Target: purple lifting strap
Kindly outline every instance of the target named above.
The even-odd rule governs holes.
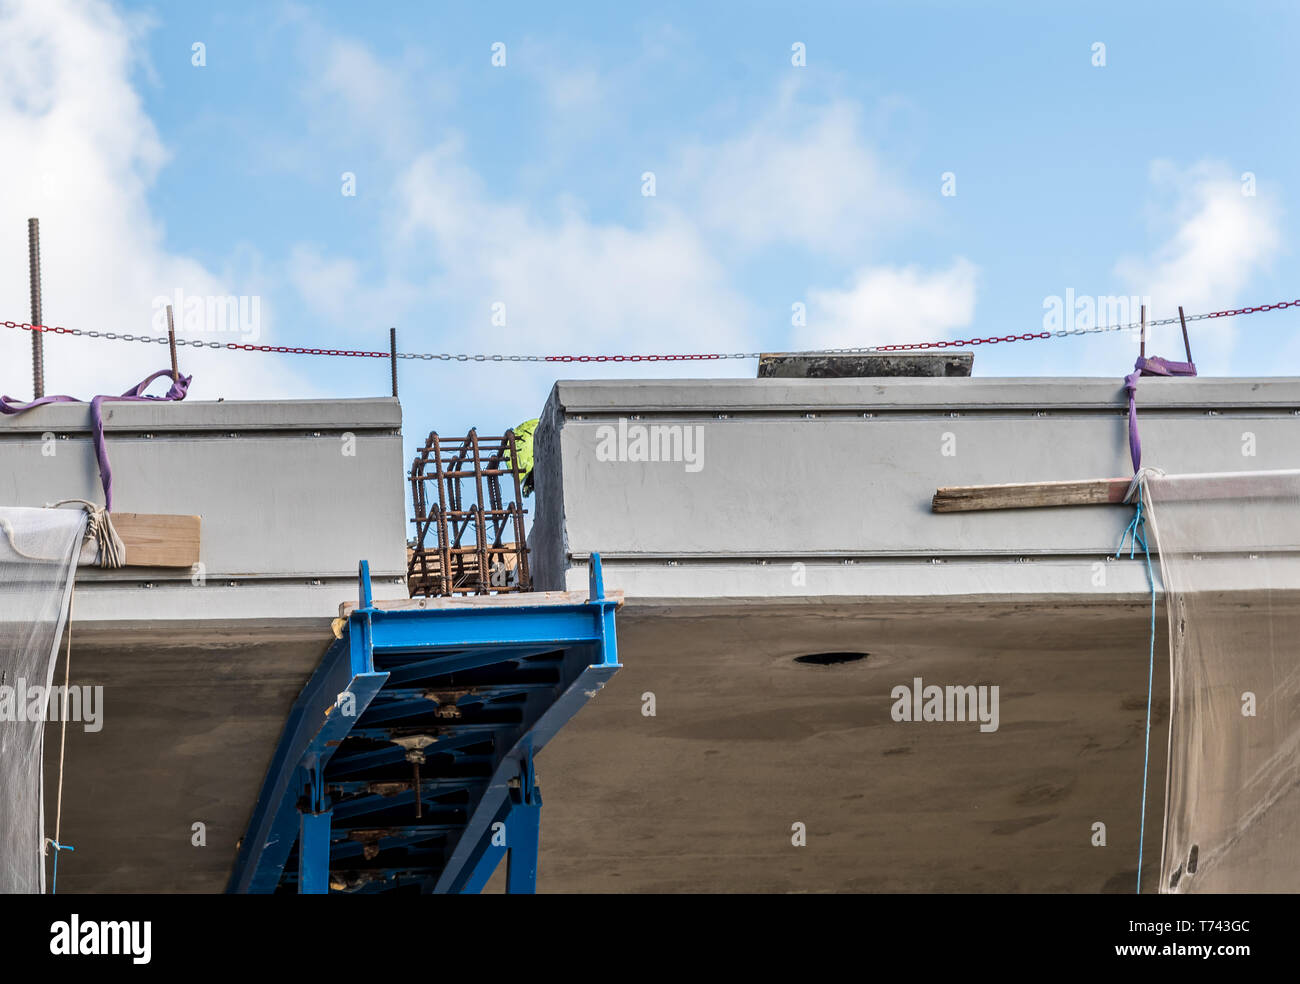
[[[112,512],[112,471],[105,438],[101,404],[106,401],[178,401],[184,399],[192,377],[173,373],[169,368],[154,373],[121,396],[97,395],[90,402],[93,439],[105,500],[105,511]],[[47,404],[85,402],[66,395],[56,395],[45,397],[25,404],[16,402],[7,396],[0,396],[0,412],[13,415]],[[159,377],[172,378],[172,385],[163,397],[145,395],[145,391],[151,383]]]
[[[1139,357],[1134,366],[1135,371],[1125,377],[1125,388],[1128,394],[1129,408],[1129,435],[1131,459],[1135,475],[1141,466],[1141,445],[1137,422],[1136,403],[1136,392],[1138,379],[1142,376],[1197,376],[1196,364],[1189,362],[1177,362],[1155,357]]]

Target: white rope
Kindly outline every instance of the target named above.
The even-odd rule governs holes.
[[[56,562],[58,558],[51,558],[36,556],[28,554],[19,547],[16,541],[13,526],[8,520],[0,519],[0,530],[4,533],[10,548],[22,559],[46,563]]]
[[[60,713],[61,723],[61,731],[59,765],[56,807],[56,825],[54,841],[55,845],[61,845],[61,808],[64,777],[64,752],[65,754],[68,703],[73,615],[73,606],[75,599],[75,579],[70,592],[67,628],[67,641],[65,659],[65,677],[63,693],[63,706]]]
[[[1132,478],[1122,502],[1129,504],[1133,503],[1135,494],[1146,480],[1148,476],[1164,477],[1166,473],[1161,469],[1147,466],[1139,469]]]
[[[125,564],[125,546],[113,527],[110,514],[103,508],[85,499],[66,499],[49,505],[50,509],[69,504],[77,504],[84,508],[88,516],[86,538],[95,540],[97,549],[98,566],[111,569],[122,568]]]

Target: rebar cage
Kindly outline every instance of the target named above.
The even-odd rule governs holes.
[[[444,439],[432,431],[412,464],[410,474],[414,512],[415,536],[408,550],[407,580],[410,595],[427,597],[532,591],[525,540],[522,483],[513,429],[498,437],[480,437],[473,428],[464,438]],[[503,477],[512,496],[507,503],[502,488]]]

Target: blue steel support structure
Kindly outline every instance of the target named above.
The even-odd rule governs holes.
[[[592,556],[588,600],[576,603],[531,605],[525,593],[513,604],[384,611],[373,605],[367,563],[360,565],[360,602],[293,708],[237,855],[229,892],[421,891],[478,892],[506,857],[508,892],[531,892],[535,889],[541,804],[533,757],[617,670],[615,602],[604,595],[599,556]]]

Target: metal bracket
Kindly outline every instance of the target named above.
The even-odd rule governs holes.
[[[464,894],[476,894],[482,891],[504,857],[507,863],[506,890],[508,894],[534,894],[536,889],[540,831],[541,794],[537,783],[531,749],[525,751],[519,761],[519,775],[510,782],[509,794],[491,827],[487,842],[481,846],[478,858],[473,862],[459,891]]]
[[[300,894],[328,894],[329,888],[330,837],[332,814],[325,788],[323,765],[317,758],[305,767],[308,782],[306,801],[299,805],[298,875],[298,890]]]

